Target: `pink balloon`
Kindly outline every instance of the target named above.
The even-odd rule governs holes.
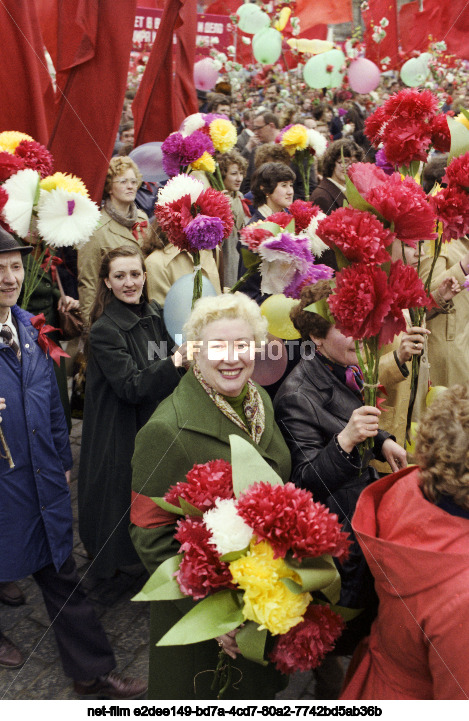
[[[376,89],[379,84],[381,73],[379,68],[371,61],[365,58],[358,58],[353,60],[348,69],[347,75],[351,89],[359,93],[368,93]]]
[[[287,350],[285,346],[284,341],[268,333],[267,342],[262,351],[256,354],[255,366],[252,376],[252,380],[263,386],[268,386],[278,381],[283,375],[287,366]]]
[[[211,58],[204,58],[194,64],[194,72],[193,74],[195,87],[199,90],[208,91],[214,87],[218,79],[218,72],[215,67]]]

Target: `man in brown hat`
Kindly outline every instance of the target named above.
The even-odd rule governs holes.
[[[65,674],[73,679],[76,693],[91,698],[128,699],[140,697],[147,687],[144,681],[122,677],[114,671],[115,661],[111,646],[90,602],[83,591],[72,554],[72,516],[68,483],[72,461],[67,428],[50,356],[38,345],[38,332],[31,322],[31,314],[17,306],[24,278],[22,256],[30,252],[33,247],[19,245],[11,235],[0,227],[0,406],[2,430],[11,455],[10,460],[0,447],[0,582],[8,584],[31,574],[40,587],[56,638]],[[23,665],[24,659],[18,648],[0,630],[0,667],[17,668]]]

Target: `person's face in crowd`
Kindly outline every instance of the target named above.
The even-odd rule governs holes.
[[[21,291],[24,278],[24,268],[20,251],[12,251],[5,253],[0,253],[0,322],[6,321],[9,313],[9,309],[16,304]]]
[[[131,129],[121,132],[120,137],[120,141],[125,144],[134,144],[134,130],[132,127]]]
[[[277,91],[275,86],[269,86],[265,91],[264,97],[267,102],[274,102],[277,100],[278,96]]]
[[[260,115],[254,119],[252,129],[257,139],[262,143],[266,143],[271,141],[271,137],[273,124],[266,124],[262,115]]]
[[[215,112],[219,114],[223,114],[227,116],[229,116],[231,111],[231,107],[229,103],[224,103],[226,104],[219,104]]]
[[[340,156],[336,161],[333,174],[332,174],[331,178],[341,185],[345,185],[346,181],[346,177],[347,169],[355,162],[356,162],[354,158],[350,158],[344,157],[343,160]]]
[[[225,189],[231,192],[235,192],[239,190],[244,176],[242,172],[237,163],[233,163],[229,165],[226,175],[223,179],[225,187]]]
[[[315,344],[318,351],[328,359],[337,364],[345,367],[349,365],[358,365],[358,359],[356,353],[355,342],[353,338],[344,336],[333,324],[327,333],[326,338],[316,338],[312,335],[309,335]]]
[[[273,192],[267,196],[267,205],[275,212],[279,212],[283,209],[289,207],[293,201],[294,192],[293,187],[293,181],[290,180],[286,181],[282,181],[277,184]]]
[[[121,207],[128,206],[135,200],[138,184],[134,170],[130,168],[121,175],[114,178],[109,193],[111,201],[117,208]]]
[[[118,257],[111,261],[109,271],[109,275],[105,280],[105,284],[113,293],[116,298],[128,304],[135,304],[139,303],[142,295],[142,291],[146,278],[146,274],[143,269],[141,259],[137,256],[130,256],[128,257]]]
[[[333,117],[333,113],[332,109],[328,108],[327,107],[324,111],[323,118],[326,123],[330,123]]]
[[[417,268],[419,255],[418,248],[414,248],[406,244],[402,245],[400,240],[396,239],[392,244],[391,251],[391,258],[393,262],[403,259],[403,253],[402,248],[404,248],[404,255],[406,264]],[[422,258],[424,255],[422,252]]]
[[[253,351],[254,335],[252,328],[245,319],[221,319],[209,323],[203,330],[201,340],[201,346],[196,356],[196,363],[205,381],[220,394],[230,397],[238,396],[251,376],[254,369],[255,356]]]

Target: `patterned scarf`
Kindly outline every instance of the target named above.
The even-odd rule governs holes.
[[[110,217],[121,225],[130,229],[134,226],[138,219],[137,206],[133,201],[130,206],[129,215],[125,216],[118,212],[118,210],[113,206],[110,198],[107,198],[104,204],[104,208],[107,213]]]
[[[260,394],[252,381],[248,379],[248,391],[243,402],[243,409],[250,427],[248,429],[236,412],[226,400],[205,381],[197,365],[193,365],[193,371],[195,377],[215,404],[219,410],[237,426],[246,432],[256,444],[259,444],[265,429],[265,414],[264,405]]]
[[[349,388],[363,399],[364,378],[360,367],[356,365],[342,366],[333,362],[328,359],[318,351],[316,351],[316,355],[323,364],[326,367],[340,380]]]

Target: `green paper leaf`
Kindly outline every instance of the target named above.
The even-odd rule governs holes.
[[[467,109],[460,107],[460,114],[461,114],[467,119],[469,119],[469,112]]]
[[[354,609],[332,604],[326,602],[321,599],[315,598],[313,603],[323,606],[328,606],[334,612],[341,616],[346,623],[352,620],[357,617],[362,613],[363,613],[364,609]]]
[[[352,263],[348,260],[340,249],[336,246],[334,246],[333,249],[335,255],[338,268],[341,270],[344,268],[349,267]]]
[[[340,575],[337,571],[337,577],[326,587],[320,590],[331,603],[337,603],[340,597],[341,585],[341,580]]]
[[[304,308],[304,310],[310,312],[315,313],[319,315],[329,322],[334,324],[334,319],[332,315],[326,298],[324,298],[311,304]]]
[[[267,637],[267,629],[259,630],[258,624],[248,620],[236,635],[236,640],[242,654],[245,658],[266,667],[269,663],[264,659],[265,645]]]
[[[185,645],[205,641],[233,630],[243,623],[244,619],[241,609],[241,605],[236,593],[229,590],[223,590],[202,600],[178,621],[160,640],[156,646]]]
[[[155,504],[162,508],[162,509],[175,514],[180,515],[185,515],[181,508],[170,503],[165,501],[163,497],[151,497],[151,500],[155,502]]]
[[[241,493],[255,483],[260,482],[266,482],[272,485],[283,485],[283,481],[278,475],[262,457],[254,446],[244,439],[234,434],[229,436],[231,451],[231,459],[234,497],[239,498]]]
[[[295,231],[295,222],[293,218],[292,219],[285,228],[285,231],[288,232],[294,233]]]
[[[172,600],[186,598],[188,597],[181,591],[174,575],[178,569],[183,554],[181,554],[171,557],[162,563],[152,575],[142,589],[136,596],[131,599],[134,601],[145,601]]]
[[[181,497],[179,497],[181,508],[183,512],[186,516],[190,516],[201,517],[203,516],[203,512]]]
[[[241,253],[244,265],[248,269],[257,265],[260,265],[261,261],[260,257],[247,248],[245,247],[241,247]]]
[[[281,226],[273,222],[269,221],[262,221],[264,222],[260,223],[258,227],[268,230],[275,236],[277,235],[283,230]]]
[[[308,592],[320,590],[323,592],[340,577],[331,556],[327,554],[325,554],[317,558],[310,558],[302,559],[300,562],[288,553],[284,560],[288,567],[295,571],[301,579],[301,592]]]
[[[451,146],[448,159],[448,163],[454,158],[459,156],[469,151],[469,129],[462,124],[451,117],[447,116],[448,127],[449,127],[451,138]]]
[[[295,582],[293,579],[289,578],[280,578],[281,581],[293,594],[298,595],[305,592],[302,586]]]
[[[226,562],[228,563],[236,560],[246,555],[249,550],[249,546],[248,546],[244,548],[244,549],[227,553],[221,556],[220,559],[222,562]]]
[[[40,194],[40,190],[41,190],[40,186],[40,182],[39,179],[36,188],[33,202],[33,206],[37,206],[39,200]]]

